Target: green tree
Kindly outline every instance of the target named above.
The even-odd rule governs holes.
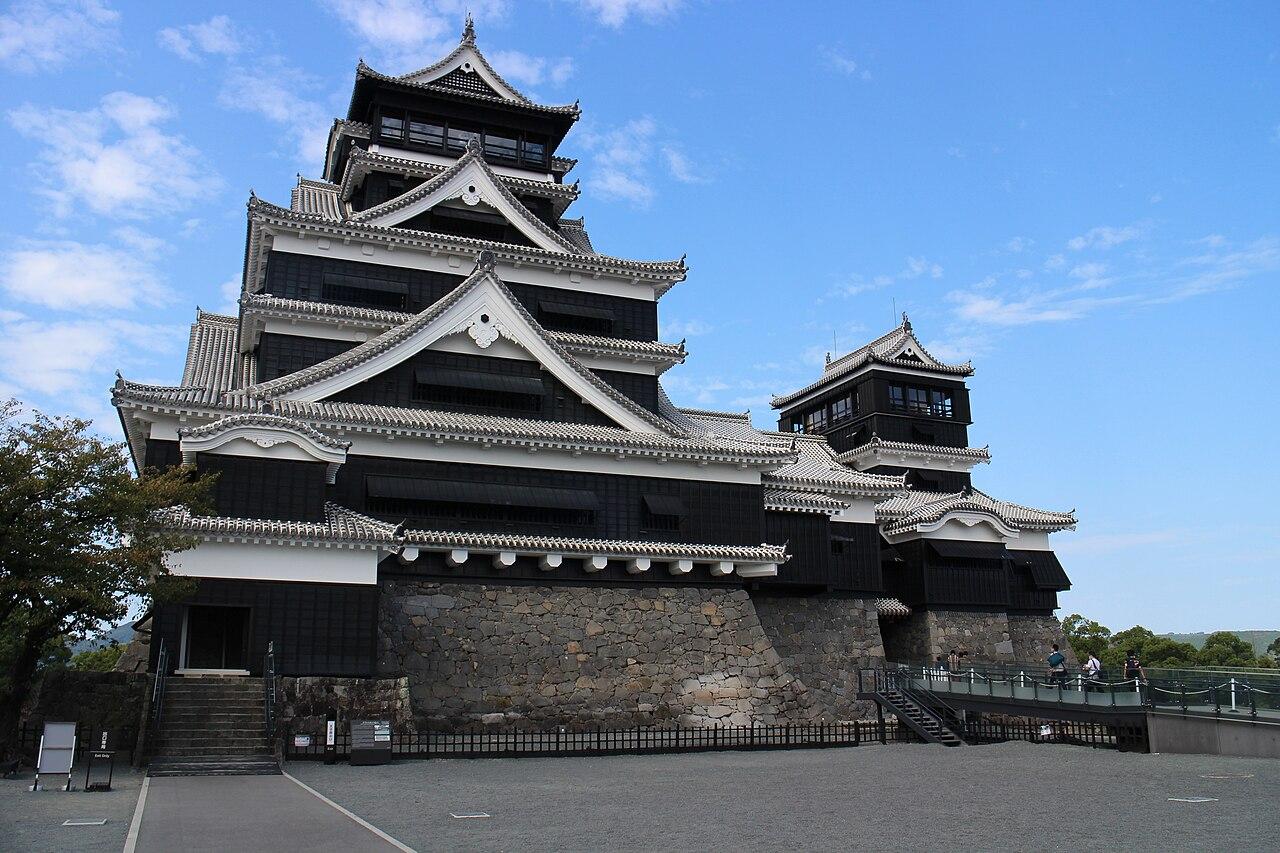
[[[1280,637],[1276,637],[1266,649],[1266,653],[1276,662],[1280,663]]]
[[[1090,653],[1101,656],[1108,645],[1111,637],[1111,631],[1097,622],[1086,618],[1080,614],[1072,614],[1063,620],[1063,629],[1068,642],[1079,660],[1084,661]]]
[[[1140,658],[1144,667],[1171,668],[1188,668],[1197,665],[1198,651],[1193,645],[1176,641],[1166,637],[1157,636],[1147,640],[1141,647]],[[1123,660],[1123,650],[1119,659]]]
[[[1146,644],[1155,639],[1154,633],[1142,626],[1138,625],[1112,635],[1110,644],[1100,657],[1106,671],[1116,673],[1123,671],[1123,662],[1128,651],[1136,651],[1143,663],[1147,664],[1145,653]]]
[[[193,541],[155,526],[156,511],[183,504],[199,511],[206,506],[213,477],[194,477],[190,469],[178,467],[131,476],[122,444],[107,442],[89,432],[89,421],[32,413],[24,420],[17,401],[0,402],[0,652],[4,654],[0,698],[0,744],[9,755],[15,747],[20,710],[53,643],[64,643],[124,617],[131,599],[156,597],[166,573],[163,554],[192,546]]]
[[[108,672],[113,670],[125,650],[125,646],[117,642],[113,642],[109,645],[95,649],[88,649],[73,655],[67,665],[72,669],[86,671]]]
[[[1230,631],[1218,631],[1209,635],[1197,656],[1197,664],[1201,666],[1228,667],[1254,667],[1258,662],[1251,644]]]

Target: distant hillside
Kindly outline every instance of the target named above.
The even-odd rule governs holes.
[[[111,645],[113,640],[122,645],[126,644],[132,640],[134,633],[131,620],[93,637],[79,641],[71,646],[72,655],[83,651],[102,648]]]
[[[1260,656],[1264,654],[1269,645],[1280,635],[1280,630],[1246,630],[1242,631],[1231,631],[1238,637],[1252,644],[1255,654]],[[1157,635],[1179,642],[1189,643],[1198,649],[1202,647],[1209,634],[1204,632],[1196,633],[1169,633]]]

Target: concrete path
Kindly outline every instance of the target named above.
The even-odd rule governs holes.
[[[287,776],[233,776],[229,777],[163,777],[149,778],[136,835],[125,847],[125,853],[195,853],[199,851],[260,851],[274,853],[337,851],[372,851],[378,853],[410,850]]]

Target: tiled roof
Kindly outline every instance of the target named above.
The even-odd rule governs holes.
[[[326,503],[324,522],[314,522],[203,516],[193,515],[185,507],[160,512],[158,523],[162,529],[203,538],[220,538],[333,542],[398,551],[405,546],[466,549],[484,552],[513,551],[519,553],[600,556],[622,559],[633,557],[784,564],[789,558],[783,547],[764,544],[756,546],[598,539],[415,529],[402,529],[333,503]]]
[[[197,320],[191,326],[187,356],[182,379],[182,386],[200,395],[215,395],[234,386],[237,365],[236,348],[238,322],[236,318],[197,310]]]
[[[764,442],[778,448],[792,450],[796,455],[794,462],[764,475],[764,483],[783,489],[881,497],[889,495],[905,486],[905,476],[864,473],[841,464],[823,437],[757,430],[750,424],[749,415],[688,409],[682,409],[679,414],[705,434],[741,442]]]
[[[509,550],[518,552],[553,553],[589,556],[598,555],[621,558],[640,557],[745,562],[782,563],[789,559],[783,547],[764,544],[754,546],[572,538],[563,537],[414,530],[407,530],[405,540],[408,545],[467,548],[485,551]]]
[[[308,437],[320,445],[339,450],[347,450],[352,443],[328,435],[303,422],[283,415],[257,412],[231,415],[201,426],[178,428],[179,437],[198,439],[217,435],[239,426],[255,426],[271,428],[282,428],[296,431]]]
[[[838,455],[837,460],[844,464],[851,464],[860,459],[873,459],[883,464],[892,464],[891,460],[883,460],[883,458],[901,454],[989,463],[991,458],[988,448],[959,448],[884,440],[874,434],[867,443]]]
[[[558,222],[559,231],[564,238],[574,245],[582,252],[586,254],[596,254],[594,247],[585,228],[584,218],[572,219],[560,218]]]
[[[552,171],[559,172],[563,175],[571,171],[578,163],[578,159],[558,156],[552,156],[551,161]]]
[[[383,331],[410,321],[415,315],[404,312],[284,298],[260,293],[242,295],[241,304],[246,315],[261,315],[292,319],[310,319],[337,320],[349,325],[357,325]],[[679,362],[685,358],[686,352],[681,345],[654,341],[643,341],[547,330],[548,335],[572,352],[608,353],[624,357]]]
[[[291,192],[291,209],[302,213],[317,215],[336,220],[343,218],[343,208],[338,186],[325,182],[299,177],[298,183]]]
[[[486,103],[506,105],[515,105],[533,112],[571,117],[576,120],[581,111],[577,103],[562,105],[545,105],[535,104],[525,99],[518,101],[513,101],[498,95],[489,95],[434,83],[418,82],[409,78],[423,74],[435,66],[430,66],[412,74],[396,76],[381,73],[376,71],[362,61],[357,64],[357,80],[361,77],[389,82],[428,92],[462,96]],[[436,64],[440,65],[450,60],[454,54]]]
[[[765,475],[766,482],[788,486],[797,486],[820,489],[827,491],[880,497],[890,495],[905,487],[905,476],[874,474],[856,471],[839,463],[827,442],[823,438],[776,433],[765,433],[780,447],[792,440],[800,455],[796,462]]]
[[[360,514],[334,503],[325,503],[325,522],[316,522],[241,518],[195,515],[183,506],[158,513],[158,524],[162,529],[203,538],[225,538],[332,542],[369,547],[393,548],[397,543],[394,526]]]
[[[356,223],[367,222],[413,205],[420,200],[430,196],[466,169],[472,165],[480,170],[515,213],[524,227],[541,234],[568,253],[579,254],[582,250],[536,216],[515,196],[484,159],[479,140],[474,138],[468,142],[466,151],[453,164],[437,175],[409,191],[365,210],[352,213],[347,218]]]
[[[350,151],[342,179],[338,185],[341,198],[348,200],[364,175],[371,171],[388,171],[430,179],[435,177],[447,170],[449,166],[385,154],[370,152],[356,145]],[[558,210],[562,210],[579,197],[578,184],[565,184],[495,173],[498,179],[513,192],[549,198],[558,201]]]
[[[251,223],[305,228],[315,233],[336,235],[344,239],[351,237],[432,251],[452,251],[474,256],[485,250],[492,251],[500,260],[522,264],[558,264],[565,269],[626,276],[659,283],[661,293],[688,274],[683,258],[672,261],[646,261],[622,259],[600,254],[587,255],[576,252],[561,252],[440,233],[348,221],[335,222],[318,214],[307,214],[280,207],[253,196],[248,204]],[[251,234],[250,282],[260,280],[256,259],[261,253],[261,238]]]
[[[879,598],[875,600],[875,606],[878,615],[888,618],[902,618],[911,614],[911,609],[897,598]]]
[[[1054,531],[1072,528],[1078,523],[1074,514],[1042,510],[995,499],[977,489],[967,491],[948,493],[910,490],[893,497],[876,506],[877,519],[883,524],[884,533],[897,534],[916,531],[920,526],[938,521],[950,512],[965,511],[992,515],[1014,528]]]
[[[972,375],[973,371],[971,364],[951,365],[942,363],[926,351],[914,335],[910,322],[904,313],[902,324],[874,341],[828,363],[821,378],[799,390],[773,398],[772,405],[777,409],[804,396],[867,364],[882,364],[894,367],[953,375],[966,376]],[[905,347],[909,347],[918,359],[896,357]]]
[[[794,490],[771,487],[767,487],[763,489],[764,505],[767,510],[830,514],[839,512],[845,509],[847,504],[816,492]]]
[[[513,309],[528,325],[580,378],[633,415],[664,432],[673,432],[673,425],[633,401],[606,383],[565,351],[561,345],[548,335],[492,270],[477,266],[476,270],[454,290],[407,322],[358,345],[352,349],[299,371],[244,389],[247,396],[257,398],[272,397],[310,385],[330,376],[339,374],[394,348],[433,321],[484,280],[492,281]]]

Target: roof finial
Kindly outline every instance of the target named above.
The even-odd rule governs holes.
[[[469,154],[480,154],[482,149],[480,140],[478,135],[477,135],[470,138],[467,143],[466,149]]]
[[[476,37],[473,17],[469,9],[466,14],[464,29],[462,37],[462,44],[474,45]]]
[[[832,361],[831,352],[827,351],[825,355],[825,362],[828,366]]]
[[[492,251],[487,249],[480,252],[477,261],[477,271],[481,271],[490,272],[494,270],[496,265],[496,256]]]
[[[271,398],[263,399],[261,410],[263,414],[275,414],[275,409],[274,402]]]
[[[902,314],[902,326],[904,330],[908,332],[912,330],[912,326],[908,316],[907,312],[903,311]]]

